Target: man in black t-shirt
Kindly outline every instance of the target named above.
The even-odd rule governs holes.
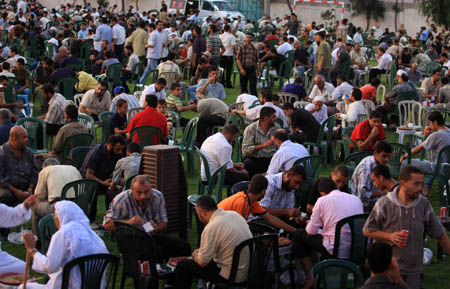
[[[300,23],[302,23],[297,20],[297,17],[295,13],[292,13],[286,27],[285,34],[288,30],[289,31],[289,35],[298,36],[298,32]]]
[[[290,136],[290,140],[301,144],[307,141],[312,142],[316,142],[319,132],[321,126],[310,112],[306,110],[302,109],[294,109],[293,104],[291,103],[285,103],[282,108],[285,115],[291,119],[291,124],[293,132]]]

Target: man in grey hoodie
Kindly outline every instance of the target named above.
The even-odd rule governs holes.
[[[428,200],[422,196],[423,182],[424,175],[420,169],[411,165],[407,165],[401,169],[399,176],[399,186],[377,201],[363,229],[364,235],[376,241],[386,241],[393,245],[393,256],[397,258],[401,276],[407,284],[409,289],[420,289],[420,277],[423,267],[423,238],[425,230],[430,237],[436,238],[441,246],[450,254],[450,242],[444,228],[435,214]],[[408,235],[404,234],[404,230],[409,231]]]

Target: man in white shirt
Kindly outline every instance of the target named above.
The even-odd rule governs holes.
[[[324,103],[325,100],[323,96],[316,96],[313,102],[313,103],[308,104],[304,109],[312,113],[314,117],[318,122],[320,124],[321,124],[328,118],[327,107]]]
[[[25,14],[27,11],[27,5],[25,1],[24,0],[20,0],[17,4],[17,12],[23,11],[22,12]]]
[[[156,96],[157,96],[158,100],[161,99],[166,99],[165,88],[167,84],[166,80],[163,78],[159,78],[156,83],[150,85],[145,87],[145,88],[141,95],[139,103],[142,107],[144,107],[145,99],[146,95],[152,94]]]
[[[345,75],[339,74],[336,79],[338,87],[337,85],[336,89],[333,91],[332,98],[333,102],[336,103],[339,101],[343,100],[344,95],[350,95],[352,91],[353,87],[353,86],[348,83]]]
[[[378,49],[378,54],[377,58],[378,62],[378,65],[370,70],[369,75],[369,81],[372,81],[371,80],[379,75],[386,73],[387,70],[391,68],[392,60],[393,62],[392,56],[388,53],[386,53],[386,51],[383,47],[379,46]]]
[[[157,21],[155,28],[157,28],[150,33],[148,40],[148,44],[144,47],[148,49],[146,58],[148,59],[148,64],[146,69],[143,75],[140,80],[140,83],[143,84],[146,79],[149,72],[156,69],[162,54],[163,46],[163,38],[162,31],[163,25],[161,21]],[[149,27],[153,27],[151,26],[155,24],[150,24]]]
[[[280,45],[277,50],[277,53],[282,55],[288,58],[288,53],[289,51],[293,51],[293,49],[292,45],[288,42],[288,38],[287,36],[283,36],[283,38],[281,38]]]
[[[267,172],[270,175],[275,174],[289,170],[294,164],[296,160],[309,156],[308,152],[302,144],[294,143],[289,140],[289,135],[285,129],[278,129],[275,133],[272,139],[274,143],[278,148],[277,152],[273,156],[270,162]]]
[[[232,158],[232,145],[231,145],[240,134],[239,128],[235,125],[231,124],[224,127],[221,132],[219,132],[207,138],[203,143],[200,150],[205,154],[208,161],[209,173],[211,175],[222,166],[226,164],[227,166],[227,170],[225,175],[224,184],[231,186],[239,182],[249,180],[247,171],[244,168],[244,163],[233,163]],[[201,162],[201,177],[202,181],[206,181],[205,163]]]
[[[313,87],[309,96],[310,101],[314,100],[316,96],[323,96],[324,98],[324,102],[327,106],[328,111],[328,115],[330,115],[334,114],[336,109],[335,108],[336,102],[333,98],[333,93],[335,89],[333,85],[330,83],[325,81],[325,78],[321,75],[316,75],[314,78],[315,85]]]
[[[313,283],[312,274],[312,255],[313,251],[319,252],[323,258],[327,259],[332,257],[334,248],[335,230],[337,223],[341,220],[348,217],[364,213],[363,205],[360,199],[353,195],[339,191],[334,181],[329,178],[323,178],[318,185],[318,189],[322,197],[319,198],[314,206],[310,221],[307,225],[305,230],[299,228],[294,235],[293,246],[294,254],[299,257],[306,274],[306,282],[303,288],[311,288]],[[351,239],[351,233],[349,228],[344,227],[341,231],[341,237],[338,258],[348,259],[350,253]],[[319,229],[323,227],[322,234],[319,234]]]
[[[346,97],[344,98],[346,110],[346,114],[340,113],[338,113],[338,117],[339,117],[349,125],[352,126],[357,125],[356,120],[357,122],[358,116],[359,115],[367,115],[368,117],[368,113],[365,108],[363,104],[360,100],[362,99],[362,94],[361,90],[357,88],[353,88],[353,89],[349,98]]]
[[[246,110],[251,106],[256,103],[259,102],[257,97],[249,94],[244,93],[244,94],[239,95],[236,100],[236,103],[244,103],[243,106],[244,110]]]
[[[230,88],[232,87],[231,80],[234,59],[233,58],[233,51],[236,47],[236,43],[235,36],[229,32],[230,28],[229,24],[224,26],[224,32],[218,37],[221,39],[224,49],[221,55],[220,60],[220,66],[225,69],[222,78],[223,78],[221,82],[223,83],[225,87]]]
[[[123,55],[123,53],[124,45],[126,36],[126,32],[124,27],[118,23],[116,16],[111,18],[112,34],[112,49],[115,54],[116,57],[122,64],[124,60]]]

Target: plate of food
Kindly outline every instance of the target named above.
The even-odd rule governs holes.
[[[2,283],[8,285],[19,285],[23,283],[24,281],[24,274],[22,273],[15,273],[12,272],[8,273],[0,274],[0,283]],[[32,276],[29,276],[27,280],[32,279]]]

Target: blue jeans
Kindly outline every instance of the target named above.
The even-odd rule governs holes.
[[[140,84],[146,84],[144,83],[150,72],[151,71],[156,69],[158,65],[159,59],[155,59],[149,58],[148,60],[148,64],[144,73],[140,80]]]
[[[197,100],[196,92],[197,86],[198,85],[193,85],[187,88],[188,93],[188,97],[190,101],[194,101]]]
[[[297,71],[298,69],[300,73],[300,77],[303,81],[304,79],[304,74],[306,70],[307,69],[303,66],[300,65],[296,67],[297,69]]]
[[[428,160],[422,160],[412,159],[411,161],[411,165],[413,165],[421,169],[421,171],[425,174],[432,175],[434,174],[436,169],[436,165],[432,163]],[[433,178],[432,176],[425,176],[424,182],[424,186],[427,187],[431,187]],[[408,161],[404,160],[401,165],[402,167],[406,165]],[[443,167],[439,168],[441,170],[442,168]]]

